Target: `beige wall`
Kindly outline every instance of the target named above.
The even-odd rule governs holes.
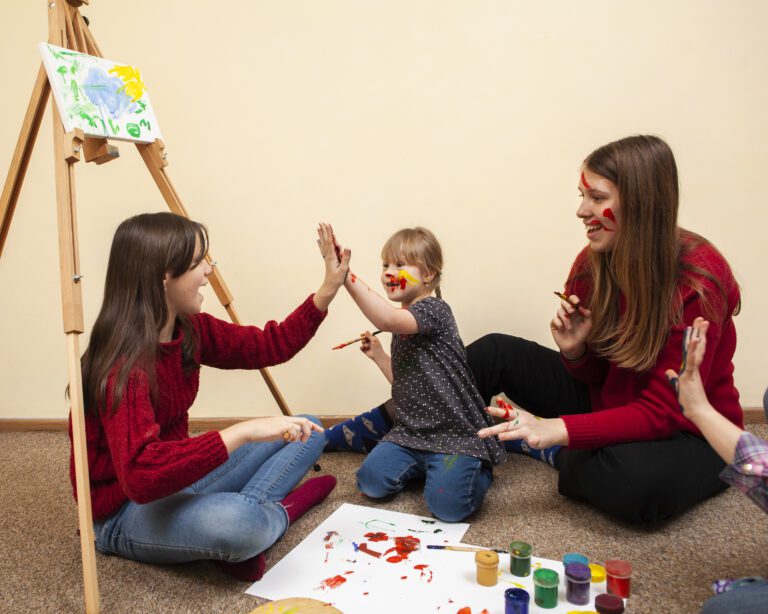
[[[768,310],[765,177],[768,166],[768,39],[765,35],[768,6],[763,0],[527,2],[508,0],[270,1],[230,0],[224,2],[94,0],[84,12],[106,57],[140,66],[151,93],[167,145],[170,175],[192,216],[210,226],[212,249],[244,322],[283,318],[321,282],[322,265],[314,242],[316,221],[332,221],[342,242],[353,248],[353,268],[364,280],[377,281],[380,244],[399,226],[429,225],[442,241],[446,258],[444,293],[456,314],[465,343],[491,331],[510,332],[553,346],[547,326],[557,304],[551,291],[561,287],[573,257],[586,241],[575,214],[577,173],[582,158],[601,143],[634,133],[655,133],[670,141],[679,162],[682,191],[681,224],[709,237],[728,257],[744,290],[735,373],[745,406],[758,405],[768,379],[764,368],[765,314]],[[64,417],[66,368],[61,321],[50,118],[46,117],[0,265],[2,292],[0,327],[0,418]],[[347,414],[368,408],[388,395],[386,381],[355,348],[331,353],[330,348],[368,326],[347,295],[341,294],[311,345],[289,364],[271,370],[293,410]],[[110,239],[116,225],[131,214],[166,208],[133,146],[121,144],[121,159],[104,166],[77,165],[78,212],[87,327],[98,310]],[[5,5],[0,47],[3,79],[0,106],[0,172],[7,170],[40,59],[35,45],[47,37],[46,2],[26,0]],[[277,410],[258,374],[206,372],[194,416],[270,414]],[[213,293],[207,294],[206,309],[224,317]]]

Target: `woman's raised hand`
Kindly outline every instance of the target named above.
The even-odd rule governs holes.
[[[555,341],[564,357],[569,360],[578,360],[586,351],[586,341],[593,324],[591,311],[579,305],[580,301],[579,296],[572,295],[566,300],[561,299],[561,304],[555,316],[550,323],[551,332]]]
[[[319,223],[317,230],[318,236],[317,243],[325,263],[325,275],[322,285],[315,295],[314,302],[320,311],[325,311],[344,282],[349,271],[349,264],[352,252],[348,249],[342,249],[336,241],[331,224]]]

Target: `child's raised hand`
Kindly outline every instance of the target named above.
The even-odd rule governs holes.
[[[376,359],[381,357],[384,353],[383,347],[378,339],[369,331],[365,331],[362,335],[361,350],[367,357],[375,361]]]
[[[319,223],[317,230],[318,237],[317,243],[325,263],[325,275],[323,283],[315,296],[315,303],[319,310],[325,311],[339,289],[343,284],[349,271],[349,264],[352,252],[348,249],[342,249],[336,241],[331,225],[324,223]]]
[[[706,333],[710,323],[701,317],[697,317],[694,321],[692,327],[688,327],[684,333],[683,358],[679,372],[670,369],[665,372],[670,383],[675,389],[681,409],[686,417],[693,420],[701,410],[706,409],[709,405],[699,371],[706,352]]]

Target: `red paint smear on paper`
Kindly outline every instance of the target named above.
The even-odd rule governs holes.
[[[346,578],[340,575],[336,575],[336,576],[323,580],[321,584],[320,588],[325,589],[334,589],[340,586],[348,580]]]
[[[361,544],[358,548],[358,550],[375,557],[378,558],[382,557],[381,553],[370,549],[368,547],[366,544]]]
[[[407,576],[401,576],[400,580],[401,578],[401,580],[405,580],[409,577]]]
[[[365,596],[369,595],[369,592],[364,592],[363,595]]]
[[[323,540],[324,542],[328,542],[333,536],[338,535],[338,532],[334,531],[328,531],[326,535]]]
[[[382,532],[370,532],[364,535],[367,538],[372,542],[386,541],[390,538],[386,533]]]
[[[413,567],[415,569],[420,571],[420,577],[424,578],[425,577],[427,578],[427,582],[430,583],[433,578],[433,572],[427,568],[430,566],[424,564],[420,564]]]
[[[471,608],[469,607],[464,607],[459,610],[458,610],[457,614],[472,614]]]
[[[587,182],[583,172],[581,174],[581,181],[584,186],[588,189],[591,189],[591,187]]]
[[[394,551],[398,553],[386,559],[389,563],[398,563],[407,559],[410,554],[419,548],[420,544],[420,540],[412,536],[408,535],[406,536],[394,537],[395,546],[384,552],[384,555]]]

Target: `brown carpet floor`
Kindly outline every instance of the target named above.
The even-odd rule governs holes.
[[[695,613],[710,594],[709,581],[726,576],[768,575],[768,517],[748,499],[732,489],[695,507],[682,517],[651,532],[613,521],[602,513],[557,495],[555,471],[544,464],[526,457],[515,456],[502,466],[481,510],[472,518],[464,542],[504,548],[511,540],[523,538],[532,543],[538,556],[558,560],[566,551],[581,551],[592,559],[623,558],[634,562],[633,594],[627,611],[634,613]],[[68,476],[69,443],[65,432],[48,433],[0,433],[0,612],[76,612],[84,610],[76,508],[72,498]],[[147,565],[97,554],[101,610],[108,613],[170,613],[205,612],[248,613],[263,602],[243,593],[249,584],[230,579],[209,562],[172,566]],[[267,555],[273,565],[344,501],[370,505],[355,489],[354,473],[362,457],[349,453],[325,454],[320,460],[322,472],[337,475],[340,483],[326,502],[301,519]],[[419,490],[413,488],[382,505],[388,509],[427,515]],[[757,434],[768,438],[768,425],[750,426]]]

